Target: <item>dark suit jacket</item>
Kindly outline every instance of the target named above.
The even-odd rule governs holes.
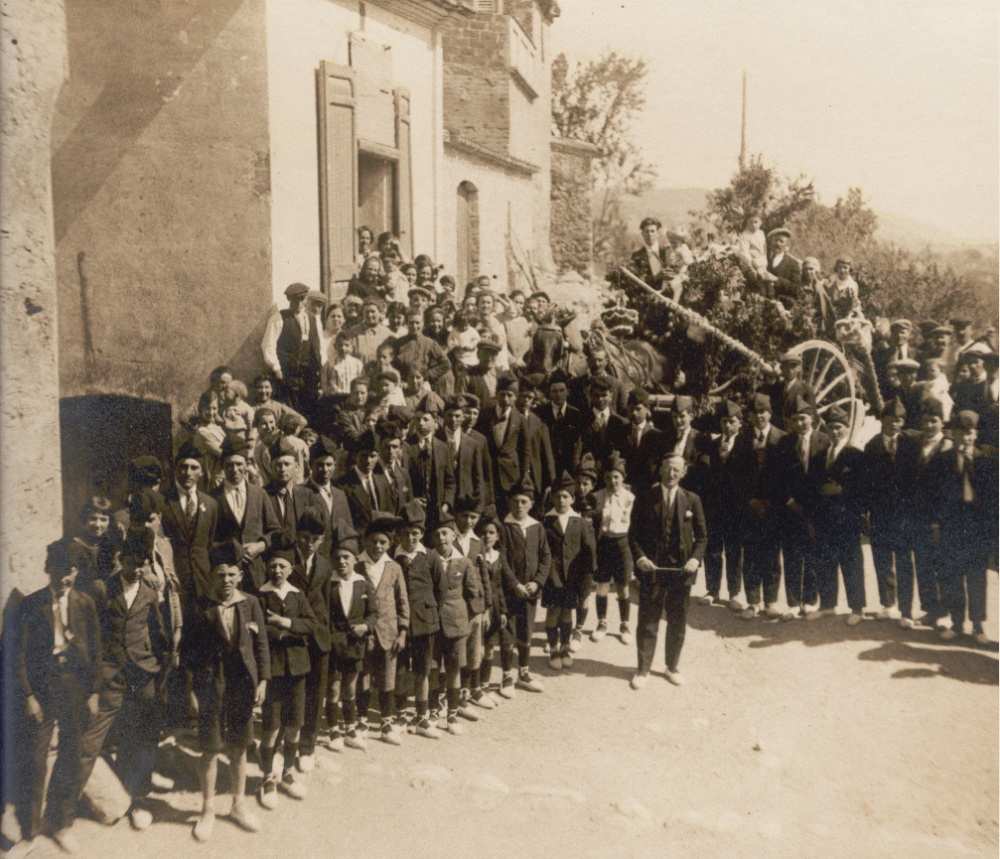
[[[343,476],[339,484],[347,499],[354,527],[362,535],[372,519],[373,509],[372,502],[357,473],[356,469],[352,467]],[[378,510],[387,513],[395,513],[395,499],[385,476],[377,471],[372,473],[378,499]]]
[[[398,553],[394,559],[402,570],[407,590],[410,613],[410,630],[412,635],[427,635],[437,631],[440,627],[438,604],[439,581],[443,570],[440,558],[435,552],[417,554],[412,560]]]
[[[237,521],[233,512],[225,496],[224,484],[215,488],[212,493],[219,507],[219,517],[216,532],[216,542],[221,543],[231,540],[235,540],[242,545],[262,541],[269,547],[275,533],[282,529],[271,500],[262,488],[246,482],[246,503],[242,521]],[[266,580],[265,566],[262,553],[245,565],[251,577],[254,590],[259,590]]]
[[[504,521],[504,553],[507,563],[504,573],[505,598],[509,608],[513,611],[521,605],[521,599],[517,596],[516,589],[517,584],[526,585],[533,580],[541,590],[547,580],[551,567],[551,552],[541,523],[530,524],[523,535],[520,526]]]
[[[723,440],[721,436],[704,444],[706,465],[701,482],[703,508],[708,522],[725,528],[726,534],[745,524],[743,520],[747,513],[757,467],[750,437],[745,433],[739,432],[727,457],[724,461],[721,454]]]
[[[791,417],[797,397],[802,396],[815,408],[815,394],[813,388],[807,383],[801,380],[794,381],[786,394],[784,380],[780,380],[764,388],[763,392],[769,395],[772,406],[772,421],[784,428],[787,420]]]
[[[868,441],[864,449],[862,466],[864,478],[860,487],[863,508],[869,512],[873,540],[877,541],[883,537],[906,538],[910,513],[910,499],[915,489],[916,466],[920,453],[920,443],[913,437],[902,433],[898,436],[895,456],[891,457],[886,449],[884,437],[880,433]]]
[[[625,447],[630,427],[627,420],[611,411],[606,425],[602,428],[597,427],[593,411],[589,409],[583,413],[585,422],[581,437],[581,449],[583,453],[592,453],[598,468],[599,474],[603,474],[604,467],[612,451],[621,452]]]
[[[799,436],[795,433],[788,433],[778,444],[775,454],[775,463],[780,484],[777,489],[776,501],[784,506],[791,498],[802,505],[809,499],[814,491],[815,476],[810,469],[808,473],[798,455]],[[825,456],[830,443],[829,436],[814,429],[810,435],[808,457],[810,466],[819,454]]]
[[[495,405],[495,394],[490,392],[487,387],[480,368],[474,367],[461,376],[460,393],[468,393],[473,394],[479,398],[482,412]]]
[[[266,591],[258,594],[257,598],[260,602],[266,619],[268,611],[290,619],[291,629],[280,628],[275,625],[266,625],[272,677],[291,676],[299,677],[310,671],[309,640],[315,630],[316,619],[309,600],[301,590],[291,590],[282,600],[274,591]]]
[[[629,543],[635,560],[645,557],[661,568],[678,565],[670,558],[670,551],[664,527],[664,502],[661,484],[656,484],[636,498],[629,533]],[[671,534],[676,536],[679,553],[678,564],[682,565],[692,558],[703,560],[708,541],[706,524],[701,500],[697,495],[678,486],[674,507],[674,517]],[[684,575],[685,585],[693,585],[697,572]]]
[[[778,281],[773,283],[767,282],[765,286],[769,298],[785,299],[785,303],[791,303],[797,297],[802,280],[802,264],[800,260],[786,252],[779,264],[775,267],[771,254],[768,255],[768,271],[777,277]]]
[[[529,412],[524,418],[526,435],[526,459],[522,466],[522,475],[529,472],[536,488],[543,491],[553,485],[559,475],[555,471],[554,458],[548,429],[544,422],[533,412]]]
[[[573,406],[567,404],[564,416],[557,422],[550,403],[536,408],[536,413],[548,429],[556,476],[560,475],[565,471],[575,475],[581,455],[581,437],[584,423],[582,411]]]
[[[633,426],[629,423],[628,434],[620,451],[626,462],[627,476],[626,478],[634,493],[643,492],[658,480],[659,463],[664,450],[664,434],[648,421],[637,446],[633,439]]]
[[[864,453],[859,449],[847,444],[837,455],[832,464],[828,467],[829,448],[816,453],[810,464],[809,475],[811,479],[810,494],[803,501],[807,516],[814,524],[817,530],[829,541],[841,542],[846,539],[857,540],[861,529],[861,514],[864,508]],[[822,487],[836,483],[842,491],[835,495],[825,495]]]
[[[307,580],[304,567],[304,560],[296,549],[296,562],[288,580],[306,596],[316,620],[315,626],[312,632],[312,637],[318,649],[324,652],[330,651],[330,612],[329,605],[332,570],[328,561],[318,550],[313,557],[313,568]]]
[[[351,510],[345,492],[335,485],[330,486],[331,501],[329,507],[318,485],[311,479],[302,484],[314,494],[315,505],[323,510],[326,517],[327,526],[319,552],[329,561],[332,542],[331,538],[332,532],[336,530],[338,520],[348,524],[353,524]]]
[[[515,409],[511,409],[506,431],[500,445],[496,443],[493,428],[497,420],[496,409],[492,406],[480,412],[478,429],[486,439],[494,476],[493,486],[495,493],[506,495],[519,483],[527,453],[527,435],[524,419]]]
[[[173,653],[173,638],[163,618],[156,589],[140,577],[138,590],[131,607],[127,605],[124,595],[122,579],[117,574],[106,584],[102,582],[95,583],[93,594],[100,624],[102,640],[102,670],[104,682],[111,681],[123,673],[127,676],[137,668],[151,675],[159,673],[167,666]]]
[[[658,284],[655,280],[649,260],[649,254],[645,245],[632,252],[629,267],[635,274],[651,286],[657,288]],[[667,271],[670,260],[671,250],[669,246],[659,245],[658,254],[661,264],[661,271]]]
[[[53,596],[47,587],[28,595],[17,608],[13,649],[17,682],[24,696],[34,695],[45,710],[51,672],[54,634]],[[97,610],[91,597],[73,588],[69,591],[67,601],[67,626],[72,635],[69,641],[67,668],[77,676],[83,689],[90,694],[97,693],[101,688],[102,641]]]
[[[181,649],[182,664],[194,673],[193,683],[200,702],[207,696],[218,696],[218,679],[223,676],[223,662],[231,647],[224,636],[219,603],[212,598],[199,600],[192,621],[184,627]],[[261,681],[270,680],[270,658],[266,626],[260,602],[254,597],[244,594],[242,599],[234,605],[233,627],[235,636],[234,649],[239,651],[243,665],[254,687]]]
[[[339,594],[339,585],[336,580],[331,580],[330,603],[330,614],[332,651],[338,659],[361,660],[364,655],[368,633],[375,629],[376,621],[375,591],[364,577],[359,575],[352,583],[353,594],[350,612],[345,615]],[[352,627],[364,624],[368,631],[362,636],[355,635]]]
[[[455,499],[455,476],[451,452],[448,445],[432,436],[426,464],[426,473],[418,439],[411,442],[409,453],[409,475],[415,498],[422,498],[426,500],[427,530],[431,531],[437,527],[442,505],[448,505],[449,509],[453,508]]]
[[[558,519],[555,515],[546,515],[543,523],[551,554],[551,565],[545,588],[582,588],[584,581],[596,571],[596,542],[593,528],[589,520],[579,515],[573,516],[568,520],[566,531],[563,531]]]
[[[279,486],[272,482],[266,486],[264,490],[273,508],[276,518],[280,525],[280,531],[284,539],[294,543],[297,533],[297,523],[300,516],[307,511],[311,511],[326,522],[327,520],[325,507],[310,489],[303,485],[295,485],[289,488],[289,492],[285,499],[283,516],[281,510],[281,503],[278,497]]]
[[[484,489],[483,496],[483,505],[495,504],[494,471],[490,460],[489,447],[486,437],[476,429],[470,429],[463,435],[463,441],[467,439],[477,450],[477,454],[483,464]]]
[[[485,452],[478,442],[463,431],[459,445],[458,456],[454,456],[449,439],[443,431],[436,436],[446,447],[451,458],[456,481],[455,498],[477,496],[481,499],[485,499],[487,492],[485,473],[487,466],[485,459]]]
[[[215,545],[219,514],[217,502],[208,495],[198,491],[199,509],[192,523],[182,510],[176,486],[172,484],[157,500],[163,512],[162,523],[164,534],[173,546],[175,571],[180,581],[182,606],[187,607],[197,598],[203,598],[215,589],[211,577],[210,549]]]

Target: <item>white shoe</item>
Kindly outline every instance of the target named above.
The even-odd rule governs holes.
[[[912,618],[906,617],[901,617],[899,620],[899,624],[901,628],[907,629],[911,629],[915,628],[916,624]]]
[[[779,616],[782,621],[794,621],[800,616],[798,610],[791,608],[787,611],[786,611]]]
[[[861,612],[853,612],[848,615],[846,622],[846,626],[855,626],[861,623],[863,616]]]
[[[298,800],[304,799],[307,793],[305,785],[296,779],[293,771],[289,769],[283,773],[280,783],[280,788],[291,797]]]
[[[348,732],[344,742],[346,747],[362,751],[367,751],[367,742],[362,734],[355,729],[350,729]]]
[[[807,616],[813,613],[818,611],[817,605],[807,604],[803,604],[801,607],[801,612],[803,616]]]
[[[819,609],[806,614],[806,621],[814,621],[823,618],[833,616],[837,613],[835,609]]]
[[[633,641],[633,636],[627,624],[622,624],[620,630],[620,640],[623,645],[630,645]]]
[[[742,612],[746,607],[738,598],[734,597],[728,601],[728,607],[731,611],[736,612]]]
[[[522,669],[518,676],[517,685],[527,691],[539,693],[544,692],[544,686],[538,678],[534,678],[527,669]]]
[[[418,721],[416,728],[416,733],[420,736],[431,739],[440,739],[440,732],[436,726],[427,718],[423,718]]]
[[[474,705],[482,709],[489,710],[495,709],[496,705],[493,699],[489,693],[480,689],[478,692],[478,697],[474,692],[470,697],[470,702]]]
[[[747,621],[755,619],[757,616],[759,611],[759,607],[755,605],[751,605],[744,609],[740,614],[740,618]]]
[[[379,735],[383,742],[391,745],[398,746],[402,745],[400,734],[395,727],[390,724],[385,724],[380,730]]]
[[[953,629],[949,628],[942,628],[939,632],[939,636],[941,640],[945,641],[949,641],[955,639],[958,635]]]
[[[573,658],[570,653],[569,649],[563,650],[562,659],[562,667],[564,670],[568,670],[572,668],[573,664]]]
[[[767,604],[763,612],[764,616],[771,619],[783,618],[783,612],[774,604]]]
[[[597,626],[590,636],[593,642],[600,642],[605,637],[607,630],[607,625],[605,621],[599,621]]]
[[[311,754],[299,756],[297,763],[297,768],[302,773],[308,773],[313,771],[315,767],[315,757]]]
[[[148,829],[152,823],[153,819],[151,812],[146,807],[138,806],[131,809],[129,813],[130,821],[133,828],[138,831],[144,831]]]
[[[238,801],[234,801],[229,816],[241,829],[250,832],[256,832],[260,830],[260,819],[248,806],[245,800],[241,799]]]
[[[338,733],[329,737],[326,743],[327,749],[338,753],[343,751],[345,747],[345,742],[343,734]]]
[[[648,681],[648,673],[643,674],[637,673],[631,678],[630,685],[633,690],[639,690],[646,686]]]
[[[706,594],[700,597],[699,597],[697,601],[699,605],[706,606],[711,606],[716,598],[710,594]]]
[[[460,736],[464,734],[464,728],[458,720],[458,716],[455,714],[450,714],[447,719],[447,729],[448,733],[454,736]]]
[[[876,620],[883,621],[891,618],[892,614],[892,609],[889,607],[882,607],[874,616]]]
[[[984,631],[980,631],[973,633],[973,637],[977,644],[984,646],[990,644],[990,640]]]
[[[676,686],[680,686],[684,685],[684,677],[677,671],[670,671],[669,669],[665,669],[665,676],[668,682]]]
[[[513,672],[509,672],[504,675],[498,693],[500,697],[510,700],[516,696],[516,680]]]
[[[456,714],[469,721],[479,721],[480,717],[469,701],[462,701]]]
[[[549,658],[548,662],[550,669],[557,671],[563,670],[563,660],[561,655],[557,654],[552,654]]]
[[[268,810],[274,810],[278,804],[277,777],[272,774],[267,777],[261,785],[258,794],[258,799],[262,807]]]

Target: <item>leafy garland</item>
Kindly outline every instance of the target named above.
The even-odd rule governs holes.
[[[688,266],[680,302],[702,315],[716,328],[740,341],[767,361],[774,363],[791,346],[816,336],[812,304],[807,294],[787,309],[778,302],[764,297],[748,282],[736,261],[728,256],[709,256]],[[710,392],[729,381],[735,392],[749,392],[762,382],[762,369],[735,355],[712,334],[689,325],[661,302],[623,277],[611,273],[607,278],[621,290],[637,317],[632,336],[649,343],[663,353],[674,372],[673,384],[667,379],[667,387],[692,396],[704,409]]]

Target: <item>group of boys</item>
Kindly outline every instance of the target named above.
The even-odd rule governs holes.
[[[248,755],[260,763],[259,806],[273,810],[281,795],[303,800],[317,747],[364,749],[372,737],[397,746],[407,732],[431,739],[455,734],[520,691],[544,691],[529,662],[537,603],[543,601],[549,669],[568,669],[583,642],[590,592],[596,591],[594,642],[607,636],[610,587],[616,586],[620,642],[632,644],[630,581],[636,577],[639,594],[635,690],[647,683],[661,615],[667,613],[666,678],[680,686],[679,661],[691,585],[703,561],[707,591],[700,603],[725,603],[744,618],[816,619],[835,613],[841,575],[855,626],[866,605],[860,536],[870,534],[881,606],[875,617],[911,627],[914,579],[925,619],[950,640],[963,631],[967,609],[976,641],[984,642],[986,566],[996,551],[997,447],[976,443],[984,412],[956,408],[947,427],[939,400],[922,402],[919,429],[906,429],[907,403],[892,397],[880,413],[882,431],[861,450],[850,443],[851,417],[834,404],[820,416],[795,354],[782,357],[782,379],[741,404],[728,399],[698,420],[690,397],[674,396],[668,416],[654,415],[648,393],[616,377],[603,350],[594,348],[584,374],[500,372],[487,360],[458,394],[373,416],[362,411],[351,432],[318,434],[303,458],[301,439],[277,434],[267,442],[269,480],[258,486],[248,478],[255,452],[240,435],[227,435],[221,447],[222,480],[210,486],[198,446],[181,444],[168,477],[151,456],[131,462],[128,497],[121,510],[96,497],[82,513],[83,533],[51,545],[46,565],[50,585],[23,600],[16,625],[15,673],[31,738],[21,763],[27,836],[37,836],[45,822],[60,845],[73,850],[72,819],[98,756],[114,748],[114,769],[131,798],[130,819],[137,830],[150,826],[158,743],[164,730],[196,727],[203,805],[192,834],[201,842],[212,837],[219,754],[226,752],[231,770],[231,821],[249,832],[260,828],[259,816],[245,796]],[[59,724],[59,751],[45,802],[45,760],[55,723]],[[501,673],[492,685],[493,649],[499,649]],[[777,607],[782,571],[787,609]],[[373,697],[379,724],[368,726]],[[724,571],[729,600],[720,599]]]

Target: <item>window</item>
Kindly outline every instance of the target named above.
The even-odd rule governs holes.
[[[359,197],[357,218],[359,224],[366,224],[371,227],[376,237],[386,230],[398,235],[397,180],[396,161],[360,150],[358,156]]]

